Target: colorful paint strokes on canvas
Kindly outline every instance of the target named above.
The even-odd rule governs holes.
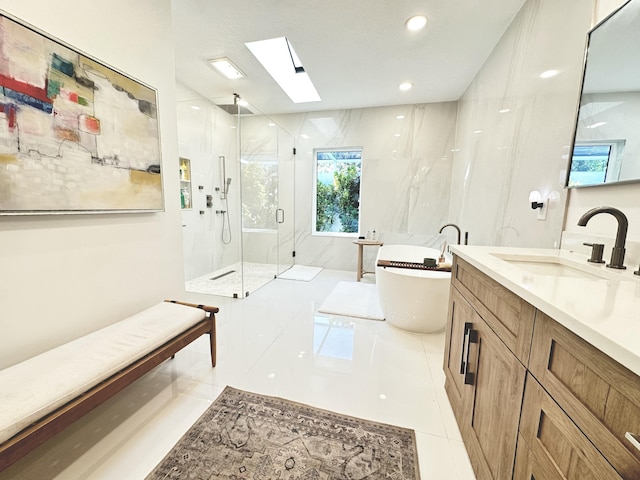
[[[160,170],[161,162],[156,91],[120,73],[5,16],[0,15],[0,214],[33,214],[66,212],[145,211],[163,210],[162,184]]]

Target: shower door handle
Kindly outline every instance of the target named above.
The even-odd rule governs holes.
[[[281,224],[284,223],[285,219],[285,214],[284,209],[278,208],[276,211],[276,222]]]

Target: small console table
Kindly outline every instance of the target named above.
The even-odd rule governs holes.
[[[352,242],[358,246],[357,266],[356,277],[356,281],[359,282],[364,274],[369,273],[376,273],[371,271],[365,271],[363,267],[363,246],[382,246],[384,243],[374,240],[367,240],[359,239]]]

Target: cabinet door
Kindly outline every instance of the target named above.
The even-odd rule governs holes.
[[[580,429],[625,479],[640,479],[640,451],[629,439],[627,434],[640,434],[640,378],[544,314],[537,312],[530,366],[530,371]]]
[[[471,414],[467,435],[469,439],[467,446],[472,463],[479,479],[512,479],[522,398],[524,389],[526,369],[488,326],[482,321],[472,329],[478,328],[478,343],[470,343],[471,353],[471,371],[474,377],[467,407]]]
[[[524,388],[525,368],[474,310],[456,288],[452,288],[451,293],[445,357],[446,389],[459,425],[474,471],[479,479],[511,479],[514,462],[521,402]]]
[[[525,366],[528,365],[535,312],[534,307],[526,302],[508,289],[465,261],[455,256],[452,271],[452,283],[465,297],[483,319],[493,330],[505,344]]]
[[[469,386],[464,383],[467,365],[469,325],[478,324],[481,320],[470,305],[455,288],[451,287],[450,294],[448,317],[446,328],[445,355],[444,354],[445,388],[458,424],[460,428],[469,421],[469,412],[465,412],[466,405],[464,397],[469,394]]]
[[[523,404],[514,480],[620,480],[621,478],[614,469],[535,379],[530,374],[527,378],[525,396]]]

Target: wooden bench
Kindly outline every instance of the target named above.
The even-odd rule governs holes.
[[[174,301],[165,301],[126,319],[0,371],[0,472],[120,391],[204,334],[208,334],[212,367],[216,366],[216,343],[215,314],[220,310],[216,307]],[[56,375],[73,375],[76,369],[82,374],[92,374],[92,363],[98,369],[105,363],[105,370],[116,369],[105,373],[106,377],[94,379],[94,383],[86,389],[72,385],[68,392],[41,392],[56,384]],[[96,349],[95,357],[84,362],[85,351],[91,356]],[[127,358],[128,344],[132,344],[131,358]],[[122,333],[128,329],[133,330],[131,338]],[[41,405],[33,397],[44,397]],[[89,379],[76,380],[80,385]],[[21,385],[20,389],[15,388],[16,383]],[[157,323],[157,332],[152,331]],[[164,332],[170,332],[163,338]]]

